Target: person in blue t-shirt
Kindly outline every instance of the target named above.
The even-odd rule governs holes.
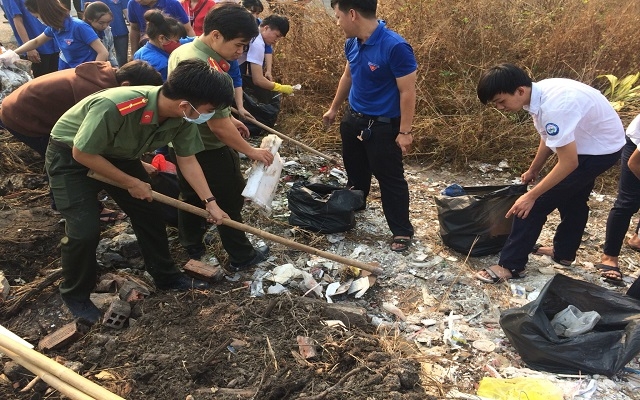
[[[113,20],[113,15],[111,9],[104,3],[100,1],[95,1],[91,3],[88,3],[83,14],[83,20],[91,26],[94,30],[109,53],[109,58],[108,60],[113,67],[118,67],[119,65],[116,56],[114,41],[110,25]]]
[[[145,12],[151,9],[157,9],[174,18],[184,25],[188,37],[196,36],[192,26],[191,26],[189,17],[178,0],[130,0],[128,6],[128,16],[130,24],[130,46],[131,54],[133,54],[145,43],[140,43],[147,40],[146,25],[146,21],[144,17]]]
[[[116,56],[117,63],[121,66],[127,63],[128,59],[129,31],[125,18],[127,7],[129,0],[100,0],[108,6],[112,13],[113,19],[110,24]],[[84,10],[91,1],[83,1],[83,9]]]
[[[10,65],[19,58],[16,53],[23,53],[37,48],[53,39],[60,49],[60,57],[58,65],[59,70],[73,68],[86,61],[107,61],[109,53],[91,26],[84,22],[69,15],[69,11],[57,0],[25,0],[25,5],[28,11],[47,25],[43,33],[18,47],[15,51],[9,50],[0,55],[0,63]]]
[[[19,46],[38,36],[44,32],[46,26],[25,9],[24,0],[4,0],[4,10],[8,21],[12,29],[17,42]],[[25,55],[21,55],[21,58],[27,59],[32,62],[31,68],[34,78],[58,70],[58,58],[59,50],[55,42],[48,42],[36,49],[30,50]]]
[[[344,166],[348,176],[347,186],[364,192],[366,197],[369,193],[372,175],[376,176],[380,187],[383,212],[393,236],[390,250],[398,252],[407,250],[411,243],[414,230],[409,218],[409,190],[404,175],[402,156],[408,154],[412,141],[411,129],[415,111],[417,63],[412,48],[401,36],[387,28],[385,22],[376,20],[377,0],[330,0],[338,23],[346,35],[345,52],[347,60],[346,66],[330,108],[323,116],[323,123],[328,126],[334,122],[339,109],[347,98],[350,106],[340,125]]]
[[[184,26],[174,18],[163,14],[160,10],[149,10],[144,15],[147,25],[147,33],[149,41],[134,54],[133,58],[137,60],[143,60],[151,64],[162,76],[164,82],[167,78],[169,56],[171,52],[181,45],[180,40],[186,33]]]

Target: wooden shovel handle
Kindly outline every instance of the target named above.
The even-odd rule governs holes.
[[[369,264],[356,260],[347,258],[287,239],[245,224],[233,220],[229,218],[223,218],[222,224],[244,232],[250,233],[268,240],[311,254],[347,265],[354,266],[372,273],[376,275],[380,275],[384,272],[381,267]],[[205,218],[209,218],[210,214],[206,210],[162,194],[152,190],[152,198],[156,201],[160,202]],[[87,175],[92,178],[114,186],[122,188],[119,184],[112,180],[96,173],[90,170]]]
[[[254,118],[246,118],[252,123],[259,127],[268,132],[276,135],[282,139],[294,144],[312,153],[324,158],[333,164],[338,164],[338,162],[335,158],[325,154],[309,146],[286,135],[258,121]],[[235,108],[231,107],[232,112],[239,114]]]

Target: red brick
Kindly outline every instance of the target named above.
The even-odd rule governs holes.
[[[68,324],[42,338],[39,342],[38,347],[41,351],[47,351],[63,347],[71,343],[76,341],[88,332],[86,327],[74,321],[74,322]]]
[[[214,266],[195,260],[190,260],[183,268],[185,273],[190,276],[197,279],[211,283],[220,281],[224,275],[222,268],[218,266]]]

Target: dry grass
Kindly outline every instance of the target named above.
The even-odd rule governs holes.
[[[463,1],[405,0],[407,1],[380,1],[378,15],[412,44],[419,63],[417,114],[414,123],[415,140],[413,156],[439,164],[463,165],[470,161],[497,162],[505,158],[514,167],[527,166],[539,140],[526,114],[509,116],[481,105],[475,95],[475,84],[482,70],[498,62],[513,62],[529,69],[536,80],[552,77],[568,77],[599,87],[606,82],[596,78],[599,74],[610,73],[621,76],[640,70],[640,56],[637,51],[635,28],[640,22],[640,3],[623,0],[565,0]],[[321,117],[330,104],[345,63],[343,52],[344,34],[336,25],[332,13],[327,13],[318,0],[314,0],[305,5],[290,4],[281,9],[292,21],[292,30],[278,45],[275,52],[275,73],[279,80],[288,83],[301,83],[304,89],[285,101],[279,129],[319,149],[339,150],[337,123],[326,132],[321,125]],[[623,121],[627,124],[632,116],[623,115]]]

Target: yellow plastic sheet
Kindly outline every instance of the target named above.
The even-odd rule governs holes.
[[[501,379],[489,377],[484,377],[480,382],[477,393],[477,395],[485,398],[497,400],[563,400],[563,392],[555,385],[551,382],[542,378],[524,377],[508,379]]]

